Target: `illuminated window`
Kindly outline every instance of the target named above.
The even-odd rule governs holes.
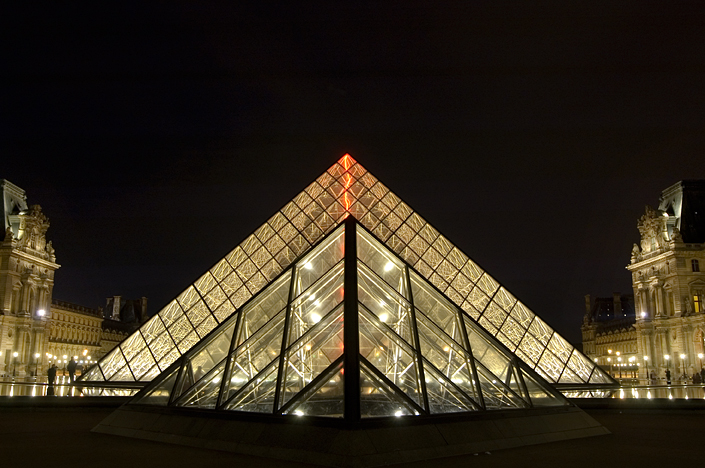
[[[692,259],[691,262],[692,271],[695,272],[699,272],[699,261],[696,259]]]
[[[702,297],[702,293],[700,292],[696,292],[693,296],[694,309],[695,313],[699,313],[699,312],[703,311]]]

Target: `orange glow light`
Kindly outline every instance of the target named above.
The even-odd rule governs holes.
[[[339,161],[340,164],[347,170],[355,164],[356,162],[347,152]]]

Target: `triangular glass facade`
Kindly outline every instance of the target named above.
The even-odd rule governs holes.
[[[434,414],[564,405],[568,402],[538,375],[371,234],[351,216],[346,221],[180,358],[133,399],[131,403],[212,410],[329,417],[353,420],[375,417]]]
[[[231,252],[111,352],[83,377],[82,381],[151,381],[254,296],[334,229],[347,215],[352,215],[378,240],[414,269],[418,276],[441,292],[545,379],[554,384],[616,384],[613,380],[551,328],[351,157],[345,155]],[[373,301],[374,296],[392,290],[402,297],[408,297],[407,285],[401,281],[402,262],[386,270],[372,249],[363,260],[369,269],[385,281],[376,290],[364,291],[366,301]],[[409,341],[408,318],[411,312],[392,295],[392,302],[384,306],[371,306],[369,313],[379,318],[382,313],[394,321],[394,332],[403,340]],[[312,262],[309,269],[296,276],[295,295],[307,289],[321,269],[330,267],[333,257]],[[447,323],[440,315],[443,311],[425,310],[420,302],[419,309],[431,319],[441,321],[436,325],[454,341],[461,323]],[[335,303],[332,284],[319,286],[327,301]],[[298,325],[292,324],[291,336],[302,333],[310,325],[299,319]],[[298,305],[300,318],[311,307],[302,298]],[[270,300],[281,301],[288,291],[278,291]],[[265,315],[257,320],[271,320],[275,315]],[[249,329],[241,332],[246,336],[256,331]],[[336,282],[332,271],[330,281]]]

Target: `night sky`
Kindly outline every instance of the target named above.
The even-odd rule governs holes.
[[[121,3],[117,10],[66,5],[19,11],[0,6],[0,176],[27,190],[29,204],[40,204],[51,221],[48,239],[54,242],[59,268],[53,297],[91,307],[103,306],[107,296],[147,297],[153,314],[196,279],[347,151],[567,339],[579,342],[584,294],[610,296],[613,291],[632,292],[628,264],[632,243],[639,241],[636,223],[646,204],[656,205],[661,190],[682,179],[705,178],[705,10],[701,2],[553,2],[408,1],[402,2],[265,2]]]

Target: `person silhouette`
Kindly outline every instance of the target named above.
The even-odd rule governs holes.
[[[73,383],[75,379],[75,373],[77,366],[77,364],[73,357],[68,364],[67,367],[67,371],[68,369],[70,379],[70,383]]]

